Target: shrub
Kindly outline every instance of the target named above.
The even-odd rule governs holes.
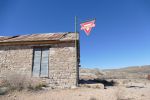
[[[32,79],[29,84],[27,88],[30,90],[41,90],[42,88],[43,87],[47,87],[47,83],[35,80],[36,79]]]
[[[9,90],[7,87],[0,87],[0,95],[5,95]]]
[[[90,100],[98,100],[94,97],[91,97]]]
[[[22,89],[27,87],[27,80],[25,76],[25,75],[20,74],[16,73],[9,73],[7,74],[6,74],[4,79],[3,80],[3,86],[9,87],[11,90],[22,90]]]
[[[95,74],[98,78],[102,76],[103,75],[105,74],[100,70],[101,69],[95,68],[94,71]]]
[[[19,90],[19,91],[23,89],[27,89],[32,90],[30,89],[35,90],[39,90],[43,88],[41,87],[45,87],[47,86],[46,82],[41,81],[41,79],[37,78],[31,78],[24,74],[12,72],[10,72],[6,74],[5,77],[4,79],[3,77],[3,82],[2,86],[5,87],[9,87],[10,90]]]
[[[121,98],[123,98],[123,89],[122,91],[121,87],[117,87],[119,88],[116,90],[116,96],[117,100],[125,100]]]
[[[150,75],[149,76],[148,74],[147,79],[150,80]]]

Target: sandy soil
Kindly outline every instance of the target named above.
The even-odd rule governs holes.
[[[108,89],[97,89],[81,87],[74,89],[55,90],[43,90],[35,92],[27,91],[13,92],[6,95],[0,96],[0,100],[150,100],[150,83],[149,81],[137,80],[115,80],[119,83],[117,86],[113,86],[105,87]]]

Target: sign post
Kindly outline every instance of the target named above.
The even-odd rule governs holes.
[[[79,76],[79,72],[78,59],[78,45],[79,41],[78,43],[79,35],[78,34],[80,33],[77,33],[77,16],[75,16],[75,53],[76,67],[76,72],[77,70],[76,78],[77,82],[76,80],[76,86],[78,86]]]

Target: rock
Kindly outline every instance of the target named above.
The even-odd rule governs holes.
[[[95,83],[97,84],[86,84],[82,85],[82,86],[90,88],[93,88],[104,89],[104,85],[99,83]]]
[[[76,89],[78,87],[75,86],[71,86],[71,89]]]
[[[11,97],[10,93],[9,95],[8,93],[8,97]]]
[[[0,95],[3,95],[7,93],[9,89],[7,88],[9,87],[1,87],[0,90]]]

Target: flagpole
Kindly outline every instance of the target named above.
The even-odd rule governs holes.
[[[79,70],[78,66],[79,68],[78,63],[78,51],[77,44],[78,46],[77,42],[78,38],[77,33],[77,16],[75,16],[75,52],[76,50],[75,54],[75,58],[76,62],[75,60],[76,64],[75,62],[77,74],[76,73],[76,78],[77,82],[76,80],[76,86],[78,86],[79,76]]]

